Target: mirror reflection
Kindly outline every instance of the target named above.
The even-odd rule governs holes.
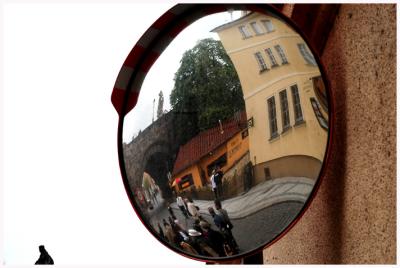
[[[235,11],[230,13],[211,15],[201,19],[183,31],[170,45],[164,53],[177,47],[180,52],[178,66],[161,69],[155,64],[145,79],[139,98],[138,105],[125,119],[124,132],[124,157],[130,188],[134,196],[134,201],[144,220],[162,240],[181,252],[203,258],[217,258],[246,253],[267,244],[284,231],[287,226],[298,216],[309,196],[319,175],[326,150],[329,120],[327,95],[318,65],[306,43],[294,30],[277,16],[245,11]],[[205,27],[205,37],[192,45],[178,38],[192,27]],[[161,73],[172,71],[171,84],[160,83]]]

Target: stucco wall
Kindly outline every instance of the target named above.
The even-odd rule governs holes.
[[[263,182],[267,179],[265,173],[265,168],[269,168],[271,177],[271,179],[286,177],[304,177],[309,178],[315,180],[317,179],[321,170],[321,161],[313,157],[306,155],[290,155],[284,157],[278,158],[271,161],[265,162],[254,166],[255,179],[257,183]]]
[[[315,198],[306,212],[300,220],[287,235],[264,251],[264,262],[280,264],[297,263],[303,264],[318,263],[392,264],[396,262],[396,82],[396,5],[346,5],[341,6],[324,51],[322,58],[331,82],[335,107],[335,127],[333,152],[327,173]]]

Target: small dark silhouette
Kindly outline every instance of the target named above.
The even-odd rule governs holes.
[[[224,175],[222,169],[218,166],[216,166],[216,167],[213,171],[214,174],[213,177],[216,189],[215,190],[215,199],[222,199],[223,197],[223,189],[222,185],[223,181],[223,177]]]
[[[48,253],[45,248],[44,245],[40,245],[39,247],[40,255],[39,259],[35,262],[35,265],[49,265],[47,264],[53,265],[54,263],[53,259],[52,258]]]

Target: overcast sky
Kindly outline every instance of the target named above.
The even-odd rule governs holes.
[[[8,265],[31,265],[39,258],[38,245],[44,244],[57,265],[140,265],[181,267],[204,266],[204,263],[194,261],[181,256],[164,247],[144,228],[133,210],[125,192],[119,170],[117,148],[117,129],[118,117],[110,101],[112,89],[118,73],[128,53],[147,28],[173,4],[159,2],[151,4],[117,4],[97,3],[76,4],[22,3],[4,4],[2,20],[3,42],[3,149],[3,207],[3,246],[2,263]],[[182,35],[181,43],[170,47],[154,67],[155,77],[150,71],[139,99],[138,112],[133,112],[126,120],[131,127],[127,135],[131,136],[137,128],[143,129],[151,120],[152,101],[163,89],[166,101],[173,86],[172,79],[183,51],[193,46],[198,39],[208,36],[214,26],[211,22],[203,27],[205,31],[193,28],[196,34],[186,33]]]

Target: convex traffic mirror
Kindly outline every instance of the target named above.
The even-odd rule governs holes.
[[[119,151],[121,171],[127,193],[136,212],[151,233],[163,244],[180,254],[202,260],[226,260],[245,256],[262,249],[278,239],[296,222],[312,199],[324,169],[330,134],[330,103],[329,92],[323,70],[311,47],[293,24],[268,5],[178,5],[167,12],[148,29],[126,58],[116,81],[112,97],[113,103],[120,115],[119,132]]]

